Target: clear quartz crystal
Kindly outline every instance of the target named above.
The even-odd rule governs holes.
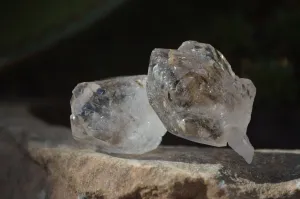
[[[254,84],[248,79],[240,78],[234,74],[230,65],[222,54],[210,45],[193,41],[186,41],[180,46],[178,50],[162,49],[154,49],[151,55],[148,73],[147,88],[147,92],[150,103],[169,132],[186,139],[196,142],[219,147],[225,146],[228,144],[250,164],[254,154],[254,149],[250,143],[246,134],[247,128],[251,118],[252,107],[256,91]]]
[[[147,152],[157,148],[161,141],[163,136],[166,132],[166,129],[148,102],[146,91],[146,75],[140,75],[138,76],[119,77],[93,82],[86,82],[78,84],[73,91],[73,95],[71,101],[71,108],[72,114],[70,118],[73,136],[77,140],[97,146],[100,150],[111,153],[119,153],[138,154]]]

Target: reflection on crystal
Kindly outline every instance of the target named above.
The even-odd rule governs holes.
[[[166,127],[168,131],[176,135],[189,140],[218,147],[229,145],[249,163],[252,161],[254,150],[249,141],[246,135],[247,127],[251,118],[252,106],[256,92],[256,88],[250,80],[237,77],[232,70],[230,65],[222,54],[210,45],[191,41],[187,41],[182,44],[178,50],[160,49],[154,49],[151,55],[148,73],[147,88],[147,92],[150,104]]]
[[[73,91],[73,96],[71,100],[71,111],[72,109],[71,122],[72,130],[74,138],[80,141],[87,142],[97,146],[103,151],[114,153],[131,153],[135,154],[144,153],[154,149],[160,144],[163,135],[166,133],[166,129],[148,102],[145,86],[147,75],[139,75],[141,76],[121,77],[113,78],[101,81],[93,82],[86,82],[78,84]]]

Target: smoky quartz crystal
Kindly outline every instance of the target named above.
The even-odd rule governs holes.
[[[177,136],[196,142],[218,147],[226,146],[227,144],[231,147],[249,163],[252,161],[254,150],[246,134],[248,125],[250,121],[253,103],[256,93],[256,89],[251,80],[243,78],[239,78],[232,70],[230,65],[224,56],[211,45],[192,41],[185,41],[177,50],[165,49],[154,49],[151,55],[148,72],[147,87],[148,98],[151,105],[169,132]]]

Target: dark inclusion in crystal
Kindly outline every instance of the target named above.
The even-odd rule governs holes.
[[[100,88],[98,88],[96,92],[97,92],[97,94],[101,95],[105,94],[106,91],[104,89]]]
[[[127,153],[138,154],[147,152],[157,148],[161,141],[162,137],[166,132],[166,129],[148,102],[146,91],[146,75],[140,75],[136,76],[119,77],[93,82],[86,82],[78,84],[74,89],[71,101],[71,125],[74,138],[79,141],[88,143],[90,145],[95,146],[100,150],[111,153]]]
[[[233,72],[230,65],[222,54],[210,45],[191,41],[186,41],[177,50],[163,49],[154,49],[151,54],[148,72],[147,89],[148,98],[151,105],[169,132],[186,139],[201,143],[219,147],[229,145],[236,151],[245,158],[247,162],[251,162],[253,156],[254,150],[249,141],[246,134],[248,124],[250,120],[253,102],[256,91],[255,87],[251,81],[237,76]]]
[[[102,96],[98,96],[104,94],[104,92],[101,93],[103,94],[99,94],[98,89],[97,92],[93,92],[93,94],[90,99],[92,99],[86,103],[82,108],[82,111],[81,116],[83,117],[87,117],[91,114],[95,112],[98,114],[102,114],[104,116],[109,117],[109,115],[104,111],[102,110],[104,109],[107,107],[108,107],[110,99],[108,98],[110,97]]]

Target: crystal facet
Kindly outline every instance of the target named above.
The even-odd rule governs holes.
[[[256,91],[254,84],[248,79],[240,78],[234,74],[230,65],[222,54],[210,45],[193,41],[186,41],[180,46],[178,50],[162,49],[154,49],[151,55],[148,73],[147,89],[148,98],[151,105],[169,132],[186,139],[196,142],[219,147],[225,146],[228,144],[249,163],[252,161],[254,150],[247,137],[246,133],[248,124],[251,118],[252,107]]]
[[[73,135],[75,139],[93,144],[100,148],[100,150],[111,153],[121,153],[138,154],[147,152],[157,148],[161,141],[162,137],[166,132],[166,129],[148,102],[146,91],[146,75],[141,75],[137,76],[120,77],[94,82],[86,82],[78,84],[73,91],[73,95],[71,101],[71,105],[72,115],[70,116]]]

